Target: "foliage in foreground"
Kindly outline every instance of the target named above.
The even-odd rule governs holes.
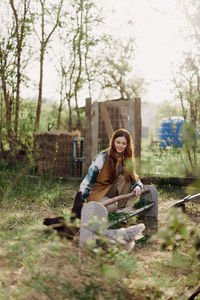
[[[198,282],[200,273],[198,224],[194,225],[191,220],[177,210],[169,211],[162,209],[168,201],[177,200],[184,196],[185,191],[180,188],[159,188],[160,204],[159,230],[158,235],[153,235],[150,228],[146,233],[152,237],[145,242],[138,242],[133,251],[129,254],[114,244],[105,250],[100,247],[90,250],[84,250],[67,240],[62,240],[51,230],[42,225],[43,218],[55,215],[65,215],[72,203],[75,192],[78,188],[78,182],[70,182],[62,179],[27,177],[21,171],[17,174],[13,172],[12,176],[5,173],[0,173],[1,200],[0,205],[0,242],[1,246],[0,253],[0,264],[1,268],[0,281],[0,299],[84,299],[136,299],[140,300],[151,299],[185,299]],[[198,206],[192,206],[188,208],[188,213],[199,220],[200,211]]]

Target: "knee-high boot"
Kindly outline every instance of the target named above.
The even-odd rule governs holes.
[[[74,202],[72,209],[72,214],[71,221],[73,221],[77,218],[79,218],[80,220],[81,216],[81,210],[83,206],[82,196],[82,192],[79,191],[78,193],[77,191]]]

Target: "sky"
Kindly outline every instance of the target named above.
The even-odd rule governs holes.
[[[142,100],[147,102],[160,103],[166,100],[173,101],[172,83],[171,83],[173,66],[179,61],[182,53],[186,46],[182,33],[185,25],[183,17],[180,11],[176,6],[177,0],[98,0],[98,5],[103,7],[103,16],[105,17],[106,27],[102,29],[111,34],[117,38],[124,40],[130,37],[135,37],[136,47],[134,67],[137,73],[144,78],[148,84],[146,87],[147,93],[142,96]],[[47,98],[51,98],[58,101],[59,97],[57,76],[53,66],[46,61],[45,63],[44,84],[43,96]],[[32,67],[32,74],[36,80],[38,72],[38,67]],[[83,103],[88,95],[83,93],[81,96]],[[28,91],[24,90],[24,96],[30,96]],[[132,25],[127,24],[128,19],[132,21]]]
[[[183,51],[187,46],[183,36],[183,32],[186,25],[182,14],[176,5],[178,0],[108,0],[100,0],[103,4],[106,15],[107,22],[111,32],[117,36],[119,36],[123,39],[127,36],[134,36],[137,46],[135,60],[136,68],[148,83],[147,88],[147,94],[143,96],[143,101],[159,103],[165,100],[172,100],[173,96],[171,80],[173,68],[180,59]],[[132,20],[133,24],[133,28],[126,25],[126,20]],[[112,14],[109,12],[113,10]]]

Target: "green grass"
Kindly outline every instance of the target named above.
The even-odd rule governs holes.
[[[195,173],[192,169],[187,155],[183,148],[169,147],[165,149],[160,149],[158,144],[154,145],[149,144],[142,147],[141,160],[142,160],[141,167],[141,172],[142,176],[150,176],[173,177],[183,177],[187,176],[198,175],[200,170],[200,165],[197,163],[195,166]],[[198,163],[200,160],[200,154],[199,151],[196,155]]]
[[[188,237],[187,243],[181,242],[175,238],[174,243],[181,246],[174,255],[170,245],[165,251],[161,249],[169,224],[169,220],[173,217],[172,213],[167,209],[173,202],[185,196],[186,190],[179,187],[159,187],[159,208],[158,235],[152,233],[151,228],[145,230],[144,240],[137,243],[131,254],[113,247],[109,248],[107,252],[100,249],[93,251],[79,248],[76,243],[60,239],[55,232],[42,224],[43,218],[53,216],[64,215],[72,204],[75,194],[79,186],[79,182],[45,177],[27,177],[22,169],[11,173],[1,169],[0,178],[0,190],[1,194],[0,207],[0,287],[0,300],[42,299],[80,299],[85,300],[120,299],[135,300],[158,299],[185,299],[190,295],[191,291],[200,279],[200,262],[192,245],[192,236]],[[198,206],[192,206],[188,204],[188,219],[180,213],[180,221],[184,218],[188,228],[199,230],[200,211]],[[129,225],[140,221],[135,219],[129,221]],[[172,232],[169,228],[168,235],[170,239]]]

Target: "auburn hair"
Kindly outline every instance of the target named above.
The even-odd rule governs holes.
[[[136,182],[140,179],[136,175],[134,168],[134,153],[132,139],[130,134],[127,130],[120,128],[122,129],[119,129],[114,132],[110,141],[110,147],[108,148],[109,152],[109,156],[110,166],[112,174],[113,180],[114,178],[115,180],[116,176],[115,168],[118,155],[118,154],[115,147],[115,139],[119,137],[125,137],[125,138],[127,142],[127,146],[123,154],[123,155],[125,162],[125,167],[124,174],[127,181],[131,179]]]

